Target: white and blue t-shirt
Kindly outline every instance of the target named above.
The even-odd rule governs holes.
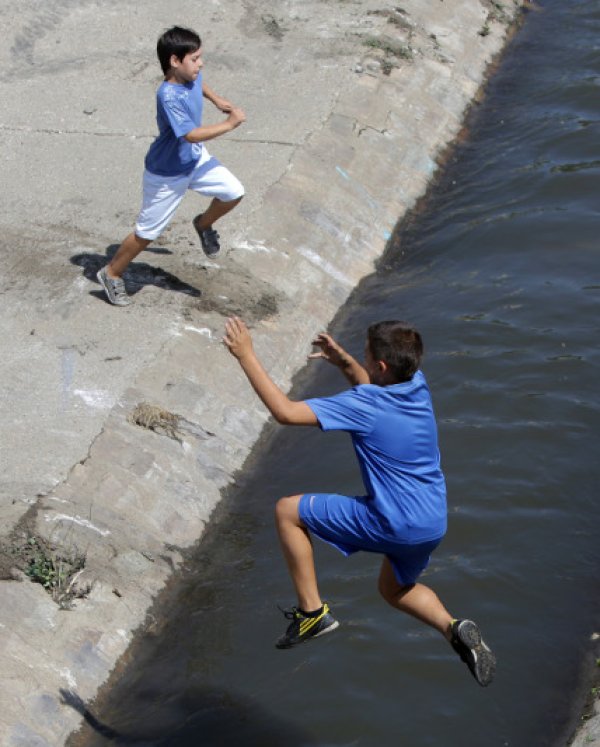
[[[145,168],[152,173],[162,176],[178,176],[189,174],[194,168],[202,152],[202,143],[189,143],[184,136],[201,125],[203,108],[202,77],[201,72],[195,81],[183,84],[163,82],[157,92],[157,122],[159,134],[150,147],[145,160]]]
[[[409,542],[422,542],[442,537],[446,530],[447,516],[445,482],[440,463],[436,423],[429,390],[423,373],[419,370],[410,381],[387,386],[369,384],[359,385],[332,397],[305,400],[317,417],[322,430],[342,430],[350,433],[367,493],[372,502],[372,508],[389,527],[391,531],[405,536]]]

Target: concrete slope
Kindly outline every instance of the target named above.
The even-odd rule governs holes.
[[[148,607],[181,561],[180,551],[198,540],[219,497],[251,451],[268,417],[220,341],[226,316],[239,313],[253,326],[256,346],[273,378],[285,389],[306,360],[312,334],[324,328],[361,278],[372,271],[398,221],[425,191],[442,148],[453,139],[494,55],[500,50],[520,3],[499,5],[482,0],[406,0],[401,8],[386,0],[313,0],[178,2],[176,18],[163,2],[47,0],[43,5],[26,0],[17,9],[4,1],[0,7],[7,33],[0,45],[3,152],[0,170],[4,193],[0,240],[2,283],[2,483],[0,491],[3,542],[0,556],[5,576],[23,578],[11,568],[43,548],[85,557],[85,565],[61,598],[63,610],[39,584],[0,580],[0,668],[7,683],[0,695],[0,744],[5,745],[60,745],[79,723],[77,711],[64,705],[61,690],[91,700],[144,621]],[[157,35],[174,22],[194,27],[204,36],[206,81],[248,112],[248,123],[209,146],[247,185],[246,200],[218,226],[226,249],[216,262],[204,259],[189,221],[205,204],[188,195],[168,232],[130,267],[126,279],[135,304],[124,309],[105,304],[94,274],[132,226],[137,211],[143,156],[154,135],[154,93],[161,77],[154,50]]]

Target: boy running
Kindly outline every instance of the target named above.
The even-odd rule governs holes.
[[[369,326],[363,367],[328,335],[320,334],[312,343],[321,350],[308,357],[324,359],[339,368],[353,387],[335,396],[292,402],[269,377],[255,354],[250,333],[242,320],[234,316],[227,321],[224,343],[239,362],[255,391],[278,423],[318,426],[323,430],[342,430],[350,433],[368,495],[359,497],[312,493],[281,498],[276,504],[276,525],[299,605],[284,613],[291,623],[275,645],[285,649],[338,628],[338,624],[319,594],[314,563],[311,533],[348,555],[360,550],[384,554],[379,577],[379,592],[392,607],[413,616],[439,631],[451,644],[482,687],[491,684],[495,670],[495,658],[473,621],[453,618],[432,589],[416,581],[446,532],[447,511],[444,479],[440,466],[436,424],[428,386],[419,368],[424,348],[418,331],[402,321],[385,321]]]
[[[131,304],[122,276],[131,261],[164,231],[188,189],[213,198],[206,211],[196,216],[193,222],[206,256],[215,256],[220,250],[219,235],[212,227],[216,221],[234,208],[244,196],[244,188],[235,176],[207,151],[204,142],[229,132],[245,121],[245,113],[214,92],[203,80],[201,70],[203,66],[200,37],[193,30],[173,26],[158,39],[157,53],[165,78],[157,92],[157,121],[159,134],[150,147],[145,159],[142,206],[133,232],[127,236],[108,265],[96,274],[111,304],[122,306]],[[202,126],[203,97],[229,116],[219,124]]]

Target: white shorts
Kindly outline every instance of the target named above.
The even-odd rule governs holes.
[[[154,240],[160,236],[169,223],[188,189],[209,197],[216,198],[224,202],[236,200],[244,195],[244,188],[236,177],[203,147],[201,156],[193,171],[187,175],[171,177],[157,175],[145,170],[143,176],[143,195],[142,206],[135,225],[135,234],[142,239]]]

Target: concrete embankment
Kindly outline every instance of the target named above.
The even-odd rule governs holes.
[[[225,316],[240,313],[254,328],[255,344],[271,375],[285,389],[305,362],[312,334],[325,327],[361,278],[372,271],[397,223],[424,192],[445,146],[457,136],[465,113],[520,8],[520,2],[500,4],[481,0],[408,0],[400,7],[386,0],[231,2],[179,3],[176,16],[158,0],[95,3],[49,0],[43,8],[30,0],[5,10],[0,83],[4,148],[0,169],[4,192],[1,247],[3,261],[2,454],[0,585],[0,665],[5,683],[0,696],[1,745],[60,745],[79,724],[80,715],[63,701],[65,691],[88,702],[146,621],[146,612],[182,559],[181,552],[198,540],[220,495],[249,455],[268,417],[220,342]],[[105,304],[94,273],[131,227],[137,210],[143,157],[154,134],[154,91],[161,78],[154,51],[156,36],[174,22],[196,27],[204,38],[206,81],[247,112],[248,122],[209,147],[244,181],[248,193],[240,207],[219,226],[225,250],[215,263],[204,260],[189,222],[203,205],[189,195],[165,235],[132,265],[126,279],[135,303],[125,310]],[[57,586],[58,557],[71,556],[76,574],[57,589],[60,603],[17,570],[32,559],[49,586]]]

